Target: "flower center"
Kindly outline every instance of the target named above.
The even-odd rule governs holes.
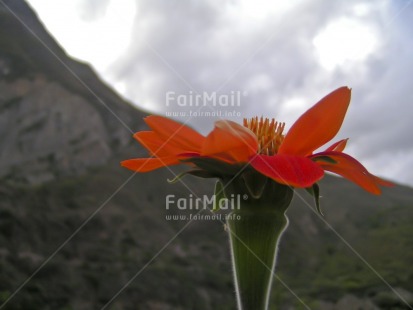
[[[286,123],[279,123],[273,119],[270,121],[267,117],[266,119],[255,117],[250,119],[244,119],[243,125],[252,131],[257,137],[259,145],[259,153],[265,155],[273,155],[277,153],[280,146],[284,138],[283,131]]]

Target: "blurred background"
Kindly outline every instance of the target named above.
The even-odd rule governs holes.
[[[413,64],[412,1],[292,1],[276,4],[265,1],[110,1],[78,0],[72,1],[0,0],[0,309],[236,309],[227,237],[220,221],[168,220],[167,215],[194,213],[165,208],[165,197],[170,194],[181,196],[212,194],[214,183],[189,177],[174,186],[165,182],[183,169],[165,169],[146,175],[135,175],[119,167],[120,160],[147,155],[132,139],[132,133],[146,128],[142,118],[152,112],[174,118],[207,134],[216,119],[225,118],[241,122],[244,117],[263,116],[286,122],[286,130],[307,109],[332,90],[344,85],[352,87],[352,101],[343,126],[336,139],[349,137],[348,153],[356,157],[373,173],[396,182],[397,186],[385,189],[382,196],[372,196],[348,181],[328,175],[321,183],[324,218],[317,215],[305,192],[298,191],[288,212],[290,225],[282,241],[270,309],[412,309],[413,299],[413,240],[412,139],[410,70]]]

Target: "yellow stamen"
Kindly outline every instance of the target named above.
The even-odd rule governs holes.
[[[266,155],[273,155],[277,153],[280,146],[284,138],[283,131],[286,123],[280,123],[272,119],[271,121],[267,118],[265,119],[256,117],[249,119],[244,119],[243,125],[252,131],[257,137],[259,144],[259,153]]]

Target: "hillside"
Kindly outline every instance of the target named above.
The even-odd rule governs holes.
[[[48,33],[32,10],[21,0],[0,2],[0,177],[33,183],[40,183],[68,175],[75,175],[84,171],[89,167],[98,166],[106,162],[118,150],[129,143],[132,132],[139,129],[143,113],[135,109],[100,80],[90,66],[71,59]]]
[[[214,220],[205,221],[168,220],[167,215],[187,215],[195,213],[165,208],[165,196],[187,197],[191,194],[187,186],[198,195],[211,194],[215,182],[186,177],[183,184],[168,184],[167,179],[174,175],[166,169],[143,175],[135,175],[119,166],[121,160],[141,155],[144,151],[131,139],[131,132],[144,128],[142,118],[145,114],[126,102],[101,81],[89,66],[71,59],[46,31],[32,10],[21,0],[0,1],[0,309],[77,309],[104,309],[195,310],[236,309],[227,237],[222,222]],[[413,226],[413,189],[402,186],[385,189],[383,196],[372,196],[350,182],[328,175],[321,183],[323,219],[314,212],[313,203],[304,191],[297,191],[288,213],[290,224],[281,243],[271,309],[306,309],[290,291],[292,291],[312,309],[331,310],[368,309],[413,309],[405,303],[413,304]],[[30,31],[21,22],[29,26]]]
[[[0,295],[4,301],[43,263],[63,244],[64,245],[9,303],[7,309],[101,309],[136,273],[141,272],[114,301],[112,309],[235,309],[227,240],[223,225],[218,221],[194,221],[178,235],[177,239],[172,239],[188,221],[167,221],[165,215],[183,211],[165,210],[165,196],[172,193],[180,197],[188,197],[189,191],[180,184],[170,185],[164,179],[172,177],[168,171],[162,171],[145,176],[137,175],[106,203],[107,199],[126,181],[131,174],[118,168],[118,162],[114,162],[81,176],[36,186],[2,185],[1,192],[0,240],[1,268]],[[289,211],[290,225],[282,241],[278,269],[280,278],[313,309],[356,309],[348,306],[349,302],[364,309],[408,309],[394,294],[331,230],[317,215],[296,196]],[[373,199],[344,180],[329,177],[322,183],[323,203],[327,222],[385,279],[412,303],[413,271],[409,266],[412,259],[412,212],[412,189],[400,187],[388,190],[381,198]],[[298,301],[279,281],[275,281],[273,305],[295,305],[295,309],[301,309]],[[213,185],[191,178],[186,181],[197,194],[210,193]],[[152,260],[169,240],[173,240],[156,258]],[[69,237],[83,224],[83,228],[66,243]],[[330,307],[336,303],[345,303],[338,308]]]

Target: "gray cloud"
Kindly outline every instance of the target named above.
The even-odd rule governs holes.
[[[251,19],[238,20],[230,14],[237,9],[234,1],[213,2],[209,1],[184,3],[176,1],[139,1],[134,32],[133,44],[114,68],[115,76],[126,83],[128,96],[136,99],[136,104],[154,109],[161,114],[168,110],[165,104],[165,94],[169,91],[187,95],[189,91],[199,92],[219,90],[223,93],[239,90],[247,93],[238,109],[242,117],[261,116],[276,117],[287,109],[286,120],[290,125],[300,113],[330,91],[342,85],[348,85],[353,88],[353,100],[339,137],[351,137],[349,151],[369,163],[371,170],[413,184],[413,177],[409,169],[398,168],[409,162],[404,156],[413,153],[413,143],[409,135],[413,128],[410,118],[412,114],[411,76],[413,43],[410,35],[412,8],[407,8],[400,13],[393,3],[381,1],[368,5],[368,12],[358,17],[354,12],[355,4],[363,4],[356,0],[335,2],[315,1],[308,3],[299,3],[282,14],[269,15],[266,19],[255,21]],[[330,71],[324,70],[318,62],[313,43],[314,37],[332,21],[347,17],[368,24],[379,33],[379,48],[364,61],[349,63]],[[205,132],[211,128],[214,118],[190,118],[189,123]],[[396,150],[400,158],[397,170],[402,175],[397,175],[385,169],[386,162]],[[306,99],[302,109],[285,106],[295,97]],[[175,117],[182,121],[187,121],[187,117]]]
[[[185,108],[166,104],[166,94],[171,91],[178,95],[184,95],[217,91],[221,94],[229,94],[233,91],[242,91],[241,105],[235,108],[239,116],[223,117],[241,121],[242,117],[263,116],[285,121],[288,129],[296,118],[314,103],[329,92],[342,85],[347,85],[353,89],[351,105],[342,129],[336,139],[351,137],[347,150],[365,164],[371,171],[413,185],[413,176],[411,170],[413,151],[413,141],[409,134],[413,132],[412,115],[411,69],[413,65],[413,39],[411,35],[413,6],[387,0],[364,2],[360,0],[338,1],[297,1],[279,2],[272,7],[256,12],[261,18],[254,18],[254,11],[242,10],[242,1],[181,1],[141,0],[136,2],[136,15],[131,43],[121,56],[107,71],[110,80],[123,85],[125,89],[124,94],[138,106],[163,114],[173,111],[185,112],[196,111],[196,107]],[[332,70],[327,70],[321,65],[313,39],[330,25],[341,20],[350,20],[366,26],[369,31],[376,34],[378,47],[363,60],[346,60]],[[96,19],[104,13],[110,0],[100,1],[89,0],[83,2],[80,12],[86,19]],[[211,129],[217,117],[189,117],[176,115],[176,119],[186,122],[205,133]],[[334,33],[329,46],[341,45],[343,41],[360,46],[356,54],[364,52],[363,42],[356,37],[341,38],[339,32],[335,38]],[[259,9],[260,3],[254,3],[250,10]],[[214,107],[228,113],[232,108]],[[211,111],[211,107],[202,107],[201,112]],[[344,52],[339,49],[329,54]]]
[[[95,20],[104,15],[107,9],[110,2],[110,0],[84,0],[86,1],[79,2],[78,5],[78,10],[81,17],[85,20],[91,21]]]

